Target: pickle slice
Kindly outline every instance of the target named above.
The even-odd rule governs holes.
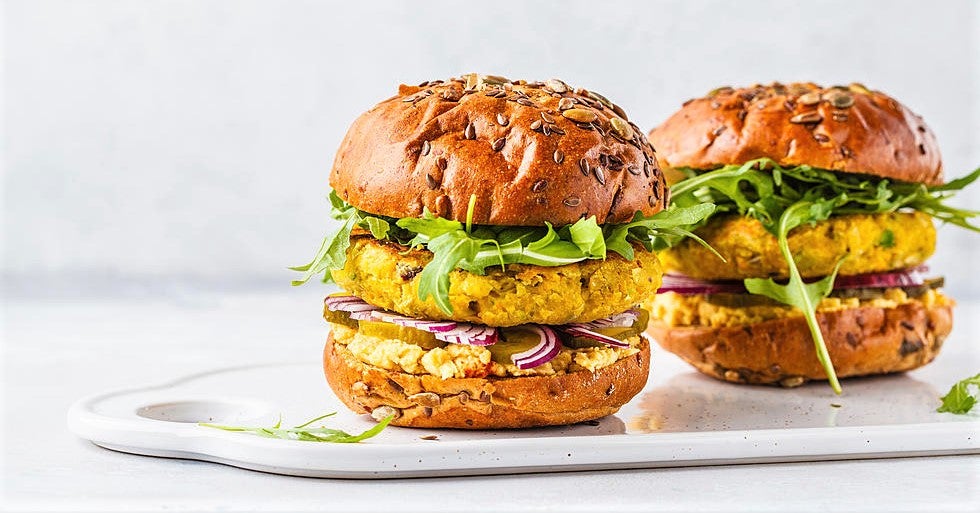
[[[504,328],[499,330],[499,337],[496,343],[486,347],[491,353],[491,358],[496,362],[502,364],[513,364],[511,357],[513,354],[522,352],[530,349],[536,346],[541,340],[539,335],[532,331],[517,327],[515,328]]]
[[[649,322],[649,312],[646,310],[641,308],[637,308],[638,313],[637,318],[633,325],[624,329],[628,330],[618,335],[611,335],[622,340],[639,335],[646,330]]]
[[[358,321],[360,333],[368,336],[386,339],[396,339],[408,343],[417,345],[427,350],[444,346],[448,343],[437,340],[433,334],[428,332],[409,327],[383,322],[362,320]]]
[[[704,299],[709,303],[724,307],[735,308],[742,308],[754,306],[780,306],[781,304],[767,297],[745,293],[744,294],[724,293],[708,294]]]
[[[343,325],[354,329],[358,329],[358,321],[350,318],[350,314],[346,312],[330,310],[324,305],[323,316],[326,321],[331,323]]]
[[[635,322],[630,327],[617,327],[599,328],[592,330],[597,333],[624,341],[632,337],[637,336],[646,329],[649,319],[649,313],[643,309],[638,309],[639,313]],[[602,342],[585,337],[577,336],[572,337],[564,337],[563,344],[568,347],[578,349],[592,347],[603,347],[607,345]]]
[[[640,332],[635,329],[635,323],[634,326],[626,327],[599,328],[591,330],[597,333],[624,341],[631,337],[635,336]],[[578,349],[592,347],[607,347],[606,343],[593,339],[580,336],[573,336],[563,340],[563,344],[568,347]]]
[[[573,337],[564,337],[562,340],[562,344],[567,347],[574,349],[582,349],[592,347],[603,347],[607,345],[602,342],[584,337],[577,336]],[[596,332],[600,332],[599,330],[595,330]]]

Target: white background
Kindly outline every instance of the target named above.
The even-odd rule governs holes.
[[[101,450],[69,434],[64,413],[78,397],[113,389],[159,383],[206,369],[275,361],[317,361],[325,326],[317,313],[324,288],[316,283],[292,290],[287,266],[306,262],[328,227],[327,176],[337,147],[352,118],[393,93],[400,82],[413,83],[475,71],[529,79],[557,77],[604,94],[625,108],[639,125],[649,129],[691,98],[718,86],[803,79],[828,84],[858,81],[890,93],[924,116],[939,138],[949,177],[962,175],[980,164],[980,1],[795,1],[415,2],[187,1],[7,1],[3,3],[2,81],[2,300],[0,312],[0,509],[33,510],[366,510],[398,500],[396,510],[479,510],[487,492],[501,508],[543,510],[562,501],[568,511],[651,510],[890,511],[975,510],[980,462],[977,456],[525,476],[389,482],[314,481],[265,475],[195,462],[135,457]],[[948,278],[948,292],[964,301],[959,325],[941,358],[975,369],[978,354],[967,313],[980,297],[980,236],[946,226],[932,266]],[[980,209],[980,183],[955,202]],[[300,391],[314,401],[324,390]]]
[[[980,93],[977,2],[961,1],[806,1],[418,2],[94,1],[7,1],[4,27],[3,270],[6,297],[164,296],[210,290],[287,287],[292,275],[285,267],[307,262],[328,227],[327,177],[334,153],[352,118],[395,92],[396,86],[475,71],[529,79],[556,77],[603,93],[625,108],[642,128],[651,128],[687,100],[720,85],[747,85],[755,82],[809,80],[829,84],[857,81],[894,95],[924,117],[938,135],[950,178],[980,166]],[[980,260],[980,236],[946,226],[932,268],[948,277],[948,292],[963,299],[980,296],[980,276],[969,264]],[[980,206],[980,185],[959,197],[956,204]]]

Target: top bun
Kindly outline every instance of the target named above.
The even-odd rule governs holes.
[[[859,84],[824,88],[812,83],[772,84],[765,86],[758,85],[739,89],[724,87],[713,90],[706,97],[690,100],[677,112],[649,134],[658,151],[661,164],[672,167],[687,167],[704,170],[766,157],[783,166],[807,165],[829,170],[880,176],[896,180],[937,185],[943,182],[941,158],[935,137],[920,117],[892,98],[878,91],[872,91]]]
[[[501,77],[471,74],[460,79],[426,82],[416,86],[401,86],[397,95],[377,105],[354,121],[337,153],[329,183],[342,199],[365,212],[399,218],[420,216],[425,208],[443,218],[465,221],[471,195],[477,196],[472,221],[477,224],[539,226],[547,222],[560,226],[594,215],[599,224],[628,222],[637,211],[649,216],[665,208],[667,189],[652,147],[641,130],[628,120],[624,111],[597,93],[574,88],[557,79],[542,82],[510,81]]]

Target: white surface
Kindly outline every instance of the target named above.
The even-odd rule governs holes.
[[[369,441],[359,445],[282,441],[222,431],[197,425],[201,422],[240,426],[271,426],[286,414],[285,426],[297,425],[328,410],[339,414],[317,424],[356,433],[373,426],[367,415],[355,415],[327,393],[311,397],[295,391],[324,387],[319,363],[267,365],[217,370],[178,379],[165,384],[103,393],[76,402],[68,412],[68,424],[73,433],[106,448],[137,454],[205,460],[278,474],[332,478],[380,478],[429,477],[689,466],[980,453],[980,414],[964,416],[936,413],[934,386],[902,375],[848,382],[847,402],[829,404],[825,383],[788,390],[754,387],[743,389],[701,377],[689,378],[684,364],[656,350],[657,371],[644,390],[616,414],[590,424],[512,431],[462,431],[390,427]],[[940,363],[938,372],[956,376],[962,367],[949,360]],[[679,399],[691,397],[711,398],[702,402]],[[436,436],[439,440],[423,440],[419,436]]]
[[[214,367],[285,361],[319,361],[325,326],[319,318],[320,289],[289,289],[280,294],[243,294],[223,297],[197,294],[145,303],[111,301],[6,303],[4,311],[4,434],[2,486],[5,506],[12,510],[109,510],[406,511],[548,511],[560,504],[566,511],[643,511],[656,510],[741,511],[829,511],[861,509],[872,511],[975,511],[980,498],[980,456],[935,457],[866,461],[746,465],[735,466],[379,481],[318,480],[270,475],[208,463],[136,456],[104,450],[70,435],[64,422],[69,405],[80,397],[123,386],[157,383]],[[900,383],[949,383],[964,376],[947,376],[938,372],[952,363],[968,375],[980,368],[980,351],[973,337],[980,331],[980,304],[964,304],[957,309],[957,327],[936,363],[898,379]],[[295,391],[298,396],[327,398],[323,384]],[[916,398],[945,393],[931,386],[911,388]],[[710,399],[716,405],[741,396],[745,388],[730,386],[731,395]],[[837,400],[828,394],[826,401],[842,403],[841,414],[850,411],[851,394]],[[691,371],[676,378],[694,383],[702,379]],[[667,356],[660,355],[654,366],[667,366]],[[695,395],[678,398],[682,402],[703,400]]]
[[[282,283],[293,278],[284,267],[308,262],[328,228],[327,175],[340,140],[354,117],[395,92],[398,85],[478,71],[528,79],[562,77],[572,84],[597,90],[625,108],[642,129],[652,128],[688,99],[720,86],[807,79],[828,84],[858,81],[893,94],[922,116],[937,134],[949,176],[959,176],[980,165],[980,29],[980,3],[972,0],[826,0],[803,4],[781,0],[729,0],[535,1],[501,5],[453,0],[340,2],[228,0],[98,1],[7,0],[5,6],[3,71],[5,150],[2,268],[8,292],[57,295],[122,287],[145,297],[189,283],[223,286]],[[953,227],[941,229],[939,251],[931,263],[941,273],[961,277],[947,286],[953,297],[980,299],[980,273],[969,272],[968,262],[980,261],[980,237]],[[960,206],[980,205],[980,187],[973,187],[956,201]]]

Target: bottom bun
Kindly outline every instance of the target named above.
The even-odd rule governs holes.
[[[717,327],[671,327],[652,320],[647,331],[664,349],[679,356],[705,374],[730,382],[760,384],[778,384],[789,387],[797,386],[809,380],[827,380],[826,375],[818,360],[809,329],[803,317],[791,317],[769,320],[743,326]],[[935,358],[952,327],[952,307],[948,305],[927,307],[918,301],[890,308],[860,307],[828,312],[818,312],[817,318],[838,377],[852,377],[906,371],[925,365]]]
[[[395,415],[392,425],[410,427],[437,428],[486,429],[520,428],[569,424],[597,419],[614,413],[644,388],[649,371],[650,343],[644,336],[639,346],[640,352],[594,372],[584,371],[548,376],[465,378],[442,379],[430,374],[418,375],[386,370],[359,362],[343,345],[334,343],[333,337],[329,335],[324,350],[324,367],[327,380],[336,395],[352,410],[358,413],[368,413],[379,420],[390,415]]]

